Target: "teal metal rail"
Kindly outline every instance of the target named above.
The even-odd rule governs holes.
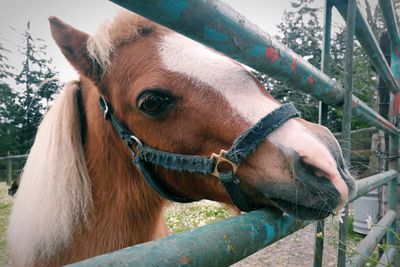
[[[280,214],[272,210],[257,210],[216,223],[203,226],[181,234],[172,235],[162,239],[138,245],[107,254],[95,257],[69,266],[174,266],[228,266],[242,259],[311,223],[311,221],[301,221],[289,216]],[[396,180],[398,172],[392,170],[366,178],[356,183],[360,191],[351,201],[385,183]]]
[[[213,48],[257,70],[277,79],[291,82],[295,88],[311,95],[327,104],[338,106],[343,104],[344,89],[342,85],[335,81],[285,46],[269,34],[262,31],[255,25],[234,10],[228,5],[218,0],[160,0],[156,1],[150,0],[110,0],[115,3],[163,25],[190,38]],[[355,115],[359,116],[368,123],[390,134],[398,134],[399,130],[389,122],[371,109],[357,97],[353,96]]]
[[[257,70],[268,74],[277,79],[291,81],[295,88],[307,92],[323,102],[320,106],[320,122],[326,120],[326,104],[339,106],[345,104],[343,128],[346,132],[350,131],[350,113],[362,117],[368,123],[382,130],[390,136],[389,152],[390,170],[361,180],[357,182],[358,190],[356,195],[351,201],[382,185],[387,184],[388,211],[379,223],[391,230],[374,229],[360,244],[358,249],[366,256],[357,256],[346,260],[346,250],[341,251],[338,256],[338,266],[361,266],[386,232],[388,247],[379,263],[389,265],[396,254],[396,239],[392,231],[396,232],[396,206],[398,202],[398,171],[400,166],[398,158],[399,144],[399,130],[396,126],[399,109],[396,98],[399,91],[400,69],[400,48],[399,33],[391,0],[380,0],[380,5],[388,28],[392,43],[392,65],[389,67],[370,28],[357,7],[355,0],[326,0],[325,35],[323,53],[323,71],[318,70],[268,34],[263,32],[250,22],[227,5],[217,0],[111,0],[120,5],[215,49]],[[281,216],[272,210],[258,210],[217,223],[204,226],[182,234],[173,235],[159,240],[138,245],[83,261],[69,266],[227,266],[282,238],[307,225],[310,221],[300,221],[286,215]],[[377,70],[391,91],[391,121],[382,117],[356,97],[351,95],[351,83],[352,45],[354,33],[368,54]],[[346,61],[347,76],[344,87],[333,80],[326,74],[328,65],[332,6],[336,7],[343,16],[347,17],[348,29]],[[322,266],[323,241],[317,244],[313,266]],[[348,147],[350,150],[350,137],[347,132]],[[319,222],[319,230],[323,230],[323,223]],[[340,237],[342,242],[346,241],[345,234]]]

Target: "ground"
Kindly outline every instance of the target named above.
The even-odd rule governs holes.
[[[8,223],[8,219],[12,202],[12,198],[8,196],[7,191],[7,187],[5,183],[0,183],[0,266],[8,266],[9,264],[9,255],[7,249],[6,237],[5,234]]]
[[[312,266],[315,230],[315,224],[312,224],[241,261],[235,264],[234,267],[257,266],[297,267],[304,266]],[[210,223],[232,216],[229,210],[224,206],[214,202],[208,201],[201,201],[195,203],[182,205],[180,204],[172,204],[165,212],[167,224],[172,233],[178,233],[206,224]],[[9,256],[5,236],[12,199],[11,197],[7,196],[7,187],[5,183],[0,183],[0,267],[9,266]],[[338,227],[337,218],[327,218],[326,223],[325,242],[323,262],[323,266],[336,266],[337,250],[336,240],[337,240]],[[351,239],[348,246],[351,248],[355,247],[355,241],[361,238],[350,233]],[[366,266],[375,266],[372,263]],[[355,252],[348,251],[350,254]]]

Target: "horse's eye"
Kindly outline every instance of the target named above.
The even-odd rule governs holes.
[[[137,105],[140,110],[148,115],[149,115],[156,118],[165,114],[171,108],[174,103],[175,102],[173,97],[163,92],[151,90],[147,91],[146,91],[139,96],[137,101]]]

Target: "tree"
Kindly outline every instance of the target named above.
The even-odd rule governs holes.
[[[16,133],[15,123],[13,119],[13,115],[17,111],[17,106],[15,102],[16,94],[12,89],[9,84],[10,81],[14,79],[14,75],[12,72],[13,68],[8,64],[8,60],[7,55],[11,52],[4,47],[2,43],[0,43],[0,155],[5,155],[9,152],[14,153],[17,146],[14,137]]]
[[[21,72],[15,78],[17,85],[20,86],[20,92],[17,97],[18,106],[17,119],[19,132],[16,136],[19,146],[19,153],[26,153],[32,145],[39,123],[44,113],[47,109],[59,87],[59,82],[56,77],[57,74],[52,70],[52,64],[51,60],[46,58],[46,47],[41,39],[32,37],[30,30],[30,24],[28,21],[27,27],[23,34],[25,45],[21,48],[24,59]]]

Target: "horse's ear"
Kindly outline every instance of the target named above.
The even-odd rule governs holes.
[[[97,82],[99,78],[101,70],[99,69],[99,65],[90,58],[87,49],[87,43],[89,35],[72,27],[56,17],[52,16],[49,19],[51,31],[53,37],[59,47],[64,55],[74,67],[78,72],[88,77]]]

